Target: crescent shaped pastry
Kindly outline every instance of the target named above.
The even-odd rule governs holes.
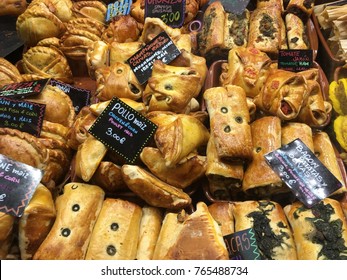
[[[18,83],[23,81],[23,79],[19,71],[15,65],[14,65],[6,59],[2,57],[0,57],[0,88],[1,88],[5,85],[13,83]]]
[[[77,18],[81,17],[84,18],[91,18],[103,23],[105,23],[105,20],[107,9],[106,5],[102,2],[98,1],[77,1],[79,2],[74,2],[71,9],[73,16]]]

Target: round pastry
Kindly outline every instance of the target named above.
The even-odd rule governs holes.
[[[78,2],[73,3],[72,10],[74,17],[79,18],[79,17],[83,17],[92,18],[99,21],[105,24],[105,20],[107,9],[106,5],[103,2],[99,1],[80,1]]]
[[[8,84],[22,82],[23,80],[19,71],[16,67],[16,66],[4,58],[2,57],[0,57],[0,88],[4,87],[3,86]]]

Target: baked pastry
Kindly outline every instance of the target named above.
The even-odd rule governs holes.
[[[345,260],[347,253],[347,226],[345,218],[339,202],[330,198],[325,198],[325,199],[309,208],[308,208],[300,202],[295,202],[284,207],[285,212],[292,229],[299,261],[300,260]]]
[[[283,124],[281,128],[281,142],[282,146],[286,145],[298,138],[314,153],[313,134],[311,127],[306,124],[297,122],[290,122]]]
[[[261,110],[265,113],[277,116],[282,120],[286,121],[295,119],[298,115],[304,101],[307,97],[307,84],[305,78],[300,74],[280,69],[272,70],[265,82],[259,94],[254,98],[254,102],[259,110]]]
[[[333,122],[333,126],[334,132],[336,136],[336,139],[339,145],[346,151],[347,151],[347,130],[346,132],[347,124],[346,126],[347,117],[343,115],[344,116],[340,115],[336,117],[336,118]]]
[[[240,86],[228,85],[224,87],[213,87],[206,90],[203,95],[207,110],[209,114],[210,126],[210,133],[213,137],[218,156],[221,159],[232,161],[239,161],[243,162],[252,159],[252,140],[250,124],[250,116],[247,104],[246,93]]]
[[[198,96],[203,85],[204,81],[198,72],[193,67],[183,67],[167,65],[159,60],[154,60],[152,71],[142,95],[143,101],[147,106],[149,111],[172,111],[176,113],[184,113],[188,105],[192,99]]]
[[[127,185],[129,189],[151,206],[164,208],[171,209],[181,209],[186,207],[190,205],[191,199],[188,194],[187,194],[181,190],[162,181],[141,167],[139,166],[126,164],[122,166],[122,173],[123,179]]]
[[[16,66],[6,59],[2,57],[0,57],[0,88],[1,88],[5,85],[13,83],[18,83],[23,81],[23,79],[20,72],[19,71]]]
[[[296,15],[305,23],[307,22],[307,21],[310,17],[314,9],[314,0],[290,0],[287,5],[286,8],[286,13],[292,13]]]
[[[18,16],[23,13],[26,9],[28,5],[26,0],[5,0],[0,2],[0,16]]]
[[[102,207],[92,232],[85,259],[88,260],[134,260],[136,257],[137,249],[139,238],[142,211],[141,207],[131,202],[120,199],[106,198],[102,205]]]
[[[117,62],[126,63],[127,63],[127,60],[139,50],[140,50],[143,45],[143,43],[138,41],[121,43],[113,41],[110,45],[109,54],[109,64],[110,66]]]
[[[152,147],[144,147],[140,154],[140,160],[144,163],[151,173],[163,181],[179,189],[183,189],[189,186],[194,182],[201,178],[205,174],[206,168],[206,157],[195,153],[190,153],[187,157],[177,164],[173,166],[167,166],[164,158],[158,148]]]
[[[60,52],[53,48],[41,46],[35,46],[28,49],[23,55],[22,64],[24,74],[30,74],[37,75],[44,78],[53,78],[62,82],[68,83],[72,83],[73,79],[72,72],[67,60],[64,55]]]
[[[234,225],[234,217],[232,211],[232,203],[230,202],[224,201],[222,202],[214,202],[208,206],[208,210],[212,216],[213,218],[218,224],[221,228],[222,236],[227,236],[234,233],[235,232]]]
[[[154,252],[157,241],[161,228],[164,215],[163,216],[163,211],[159,208],[146,205],[142,207],[142,214],[139,233],[139,237],[136,256],[136,260],[152,260]]]
[[[305,49],[309,49],[309,44],[307,36],[304,22],[298,17],[295,14],[289,13],[285,15],[286,37],[287,35],[288,48],[291,49],[299,49],[297,50]]]
[[[74,2],[71,8],[72,13],[75,18],[81,18],[79,17],[86,18],[91,18],[100,21],[101,23],[105,23],[105,20],[107,9],[106,5],[103,2],[99,1],[92,1],[88,0],[90,1],[82,1]]]
[[[16,217],[12,215],[4,213],[5,212],[0,212],[0,259],[2,260],[6,259],[7,256],[10,250],[11,245],[14,237],[13,231],[14,231]]]
[[[95,80],[95,71],[99,68],[108,66],[109,60],[109,44],[104,42],[104,41],[99,40],[94,42],[93,42],[89,48],[87,50],[85,58],[87,68],[89,76],[94,80]]]
[[[72,0],[31,0],[28,6],[28,9],[32,9],[33,7],[38,5],[39,6],[43,4],[58,18],[64,23],[68,21],[73,17],[72,8],[73,4]]]
[[[35,260],[81,260],[85,258],[86,253],[95,223],[101,210],[105,195],[101,188],[95,185],[80,183],[69,183],[64,186],[63,193],[56,200],[56,218],[50,231],[32,258]]]
[[[22,216],[19,218],[18,225],[18,243],[20,251],[20,255],[22,260],[26,260],[31,259],[39,247],[50,231],[56,217],[56,211],[54,201],[51,193],[43,184],[39,184],[34,193],[29,203],[25,209]]]
[[[236,47],[229,51],[228,56],[228,61],[222,64],[221,70],[221,74],[219,79],[220,85],[224,86],[229,85],[236,85],[241,87],[246,91],[246,96],[252,98],[258,95],[263,85],[269,74],[271,64],[271,60],[269,56],[264,52],[252,47]]]
[[[225,260],[229,259],[228,251],[224,242],[221,229],[210,213],[207,206],[204,202],[198,202],[196,206],[196,210],[191,214],[184,218],[180,221],[179,214],[168,214],[165,216],[154,254],[153,259],[180,260]],[[169,231],[170,238],[166,238]],[[171,215],[172,217],[166,217],[167,215]]]
[[[267,116],[260,118],[251,123],[251,129],[253,148],[253,155],[252,160],[246,167],[242,183],[242,190],[248,194],[252,194],[259,198],[271,197],[273,194],[290,191],[289,189],[284,187],[280,178],[269,166],[266,161],[264,155],[281,147],[281,121],[278,117],[272,116]]]
[[[280,7],[281,11],[284,11],[284,3],[282,3],[286,1],[280,0],[257,0],[256,3],[256,8],[264,8],[269,7],[273,5],[276,5]]]
[[[43,138],[54,139],[67,144],[69,128],[61,124],[44,120],[43,121],[41,129],[40,138]]]
[[[274,260],[293,260],[297,259],[296,244],[294,243],[295,237],[293,238],[292,232],[284,211],[280,204],[273,201],[261,200],[257,201],[250,200],[246,201],[233,203],[232,207],[235,223],[235,232],[251,228],[255,231],[255,237],[260,254],[263,259]]]

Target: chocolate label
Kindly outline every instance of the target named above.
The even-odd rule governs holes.
[[[288,186],[298,199],[308,207],[310,207],[327,197],[340,188],[341,188],[342,184],[322,163],[306,145],[299,139],[295,139],[295,140],[284,146],[276,150],[265,155],[265,158],[270,166],[287,186]]]
[[[132,4],[132,0],[120,0],[113,3],[108,4],[107,9],[105,21],[109,23],[112,19],[113,18],[119,15],[127,15],[130,13],[130,9]]]
[[[25,82],[15,83],[5,85],[0,89],[0,97],[22,98],[29,96],[37,95],[37,94],[41,93],[47,84],[49,80],[50,79],[43,79],[39,80]]]
[[[313,67],[313,51],[311,50],[280,50],[278,54],[278,68],[281,69],[294,72],[298,72],[303,71],[309,69]]]

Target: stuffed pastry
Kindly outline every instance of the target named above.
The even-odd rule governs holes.
[[[307,22],[307,21],[310,17],[314,9],[314,0],[290,0],[286,8],[286,13],[292,13],[296,15],[305,23]]]
[[[297,122],[289,122],[284,124],[283,123],[281,130],[281,145],[283,146],[288,144],[298,138],[314,153],[313,134],[311,127],[306,124]]]
[[[234,218],[232,212],[232,203],[230,202],[214,202],[208,206],[208,209],[210,213],[214,219],[218,224],[221,227],[222,235],[225,236],[229,235],[235,232],[234,225]]]
[[[287,13],[285,17],[286,35],[289,49],[296,49],[300,50],[305,49],[309,49],[309,44],[307,36],[304,22],[298,17],[294,14],[290,13]]]

